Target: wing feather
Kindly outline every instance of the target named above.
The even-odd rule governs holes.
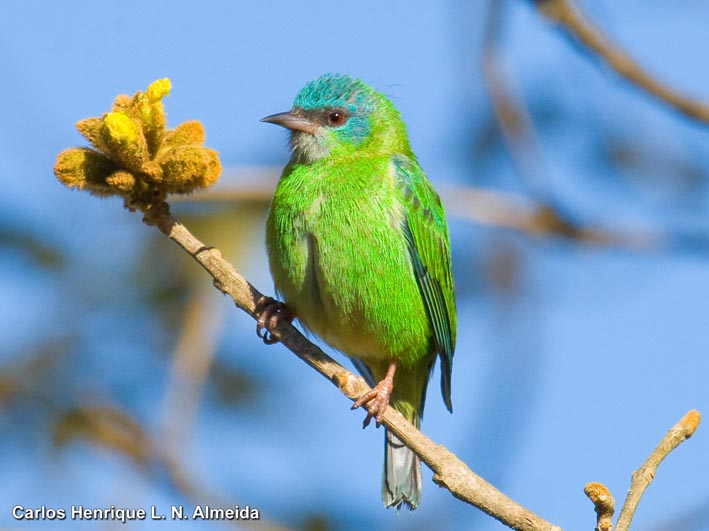
[[[450,256],[450,244],[444,209],[440,199],[418,164],[405,156],[393,156],[392,161],[395,170],[396,180],[406,212],[402,228],[407,244],[412,265],[421,294],[433,331],[435,348],[441,359],[441,391],[447,408],[452,411],[451,396],[451,372],[456,340],[456,312],[454,290]]]

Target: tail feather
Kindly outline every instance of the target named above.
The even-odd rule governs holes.
[[[382,499],[386,508],[394,506],[400,511],[402,504],[409,509],[413,510],[419,505],[422,485],[420,461],[417,455],[407,447],[394,435],[386,430],[385,437],[385,454],[382,487]]]

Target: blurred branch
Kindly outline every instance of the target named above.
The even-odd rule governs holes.
[[[655,239],[634,242],[629,238],[599,229],[579,226],[565,219],[557,212],[548,206],[540,204],[516,195],[472,187],[455,187],[447,186],[440,191],[449,214],[479,224],[506,228],[522,232],[535,237],[544,237],[555,236],[587,243],[602,245],[615,245],[641,248],[648,244],[654,243]]]
[[[21,227],[16,227],[6,224],[0,223],[0,248],[4,248],[25,254],[38,265],[50,269],[58,269],[63,265],[65,258],[59,248],[43,240],[43,238],[32,233],[27,222]]]
[[[213,308],[211,290],[199,288],[188,301],[184,314],[184,322],[173,357],[169,380],[163,402],[163,437],[165,449],[177,456],[181,445],[184,441],[189,427],[193,423],[201,392],[212,364],[218,334],[213,332],[221,325],[222,313]]]
[[[81,406],[70,409],[61,414],[55,424],[53,441],[55,445],[62,446],[73,440],[80,439],[120,454],[130,459],[142,473],[150,477],[159,472],[164,473],[172,486],[186,499],[197,505],[206,505],[214,507],[226,507],[236,505],[233,500],[229,501],[204,490],[186,470],[182,462],[169,447],[166,451],[161,451],[163,445],[157,443],[137,420],[127,412],[112,405]],[[257,531],[289,531],[289,529],[270,520],[261,513],[259,520],[233,520],[228,523],[239,529],[251,529]]]
[[[608,37],[586,20],[582,12],[569,0],[532,0],[536,8],[546,18],[562,27],[565,31],[602,59],[619,75],[642,90],[688,117],[709,125],[709,105],[695,101],[672,90],[643,70],[629,55],[612,43]]]
[[[493,110],[503,138],[512,160],[519,174],[530,187],[535,197],[540,197],[543,184],[541,176],[543,172],[543,162],[535,129],[530,114],[520,100],[513,93],[513,83],[509,76],[505,75],[499,52],[499,36],[502,24],[504,0],[490,0],[481,48],[483,80],[492,104]]]
[[[602,246],[614,246],[637,251],[653,251],[668,243],[668,237],[660,232],[642,231],[611,231],[607,229],[581,226],[551,207],[519,195],[471,186],[449,186],[439,187],[440,195],[450,216],[487,226],[515,230],[536,238],[555,237]],[[265,177],[255,182],[250,179],[240,179],[239,188],[234,187],[216,186],[194,196],[172,198],[173,202],[205,203],[250,201],[270,203],[276,183],[276,172],[269,177]],[[691,238],[686,243],[704,247],[709,251],[709,239]]]
[[[543,176],[546,172],[542,152],[535,127],[530,114],[521,98],[514,94],[514,81],[504,71],[499,46],[499,39],[504,13],[504,0],[490,0],[481,50],[483,78],[505,144],[515,167],[535,199],[532,200],[506,193],[470,187],[442,188],[442,195],[450,214],[484,225],[497,226],[519,231],[534,237],[546,237],[553,236],[593,245],[617,247],[635,251],[654,251],[664,249],[709,250],[709,238],[691,234],[672,234],[662,231],[617,230],[614,223],[605,228],[582,225],[573,220],[557,206],[546,189]],[[535,2],[539,10],[560,4],[562,9],[574,11],[567,0],[544,0]]]
[[[551,207],[518,195],[468,186],[446,186],[441,189],[441,197],[446,206],[447,213],[454,217],[482,225],[513,230],[535,238],[557,238],[591,246],[623,249],[634,252],[672,252],[695,253],[705,255],[709,253],[709,236],[701,232],[670,232],[648,228],[644,229],[617,228],[615,223],[609,227],[605,224],[591,225],[581,224]]]
[[[183,466],[183,462],[171,453],[164,453],[157,456],[158,462],[163,465],[171,484],[186,498],[196,504],[214,507],[227,507],[236,505],[233,500],[228,500],[208,492],[197,484],[196,480],[190,476]],[[245,529],[257,531],[291,531],[291,529],[269,519],[260,512],[260,518],[256,520],[231,520],[227,522],[237,529]]]
[[[543,162],[537,139],[536,132],[530,116],[521,101],[513,95],[510,89],[512,82],[504,73],[498,48],[499,34],[502,23],[504,0],[490,0],[482,47],[483,77],[503,139],[519,174],[532,190],[534,197],[544,197],[540,175]],[[529,201],[521,200],[493,192],[470,188],[464,189],[459,188],[446,199],[446,204],[450,212],[483,224],[490,224],[518,230],[534,236],[551,235],[597,244],[619,243],[616,237],[599,230],[579,227],[569,221],[545,202],[532,205]]]
[[[181,456],[188,430],[194,420],[201,393],[213,362],[218,334],[215,329],[221,327],[223,314],[212,307],[213,298],[211,290],[199,288],[187,303],[184,315],[184,322],[173,357],[169,380],[163,402],[163,425],[159,445],[151,443],[152,447],[162,449],[155,456],[155,460],[163,467],[171,483],[184,497],[197,503],[217,507],[234,506],[234,502],[207,492],[185,470]],[[262,516],[258,521],[246,521],[232,522],[237,528],[252,529],[260,531],[288,531],[287,528],[266,519]]]
[[[695,433],[701,419],[700,413],[695,410],[691,410],[674,426],[669,430],[642,466],[633,473],[630,488],[617,522],[616,531],[624,531],[628,530],[638,504],[644,492],[652,481],[659,465],[670,452]]]
[[[434,472],[433,481],[446,488],[456,497],[480,509],[513,529],[528,531],[537,530],[560,531],[559,527],[547,522],[515,502],[474,473],[458,458],[443,446],[436,444],[418,430],[399,413],[389,406],[383,418],[383,424],[417,454]],[[264,296],[239,274],[230,263],[223,260],[219,251],[204,245],[170,214],[168,205],[163,203],[145,214],[144,221],[155,226],[188,253],[213,277],[215,287],[231,298],[240,309],[257,319],[256,304]],[[345,369],[308,340],[289,323],[281,319],[275,329],[282,343],[300,358],[336,385],[344,395],[354,401],[370,389],[364,380]]]
[[[486,226],[512,230],[537,238],[561,238],[565,240],[602,247],[614,247],[637,252],[671,251],[676,252],[709,253],[709,236],[702,233],[672,232],[656,229],[619,229],[616,222],[607,224],[599,223],[595,226],[581,224],[552,207],[518,194],[471,186],[449,186],[439,186],[439,191],[449,216]],[[243,178],[242,172],[231,168],[226,174],[238,175],[239,187],[218,185],[194,196],[170,198],[175,203],[222,203],[249,202],[270,203],[275,188],[277,173],[261,172],[258,181]]]
[[[521,231],[535,237],[546,236],[555,236],[590,244],[625,247],[638,250],[653,248],[658,242],[658,237],[651,235],[624,235],[596,228],[580,226],[551,205],[552,201],[541,177],[544,173],[543,159],[535,128],[529,112],[519,97],[515,96],[511,88],[514,84],[504,72],[499,50],[499,35],[502,25],[504,0],[490,0],[482,47],[482,61],[483,77],[504,142],[518,173],[526,183],[536,201],[532,201],[506,194],[471,188],[459,188],[450,193],[445,202],[450,213],[486,225],[494,225]]]
[[[58,446],[63,446],[76,439],[81,439],[117,452],[131,459],[140,469],[145,469],[155,452],[154,446],[143,426],[134,418],[117,407],[107,405],[73,407],[61,413],[54,424],[53,435],[53,445]]]
[[[270,204],[282,169],[278,167],[249,167],[239,166],[224,168],[223,174],[218,184],[200,192],[196,195],[184,196],[174,196],[170,198],[171,203],[186,203],[251,202]],[[223,185],[224,182],[234,183],[238,181],[238,186]]]

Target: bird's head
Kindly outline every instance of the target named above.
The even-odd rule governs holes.
[[[265,117],[262,121],[280,125],[291,130],[291,147],[294,162],[307,164],[331,156],[345,156],[365,149],[377,153],[411,153],[404,125],[398,112],[388,98],[362,81],[346,75],[327,74],[306,84],[296,96],[293,107],[290,111]]]

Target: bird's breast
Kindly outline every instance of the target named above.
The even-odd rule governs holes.
[[[426,318],[402,230],[404,212],[387,179],[387,166],[383,167],[368,179],[361,177],[355,179],[344,170],[319,182],[312,180],[302,185],[296,193],[278,197],[269,216],[269,256],[276,286],[304,326],[344,353],[370,359],[390,357],[392,351],[415,351],[428,348]]]

